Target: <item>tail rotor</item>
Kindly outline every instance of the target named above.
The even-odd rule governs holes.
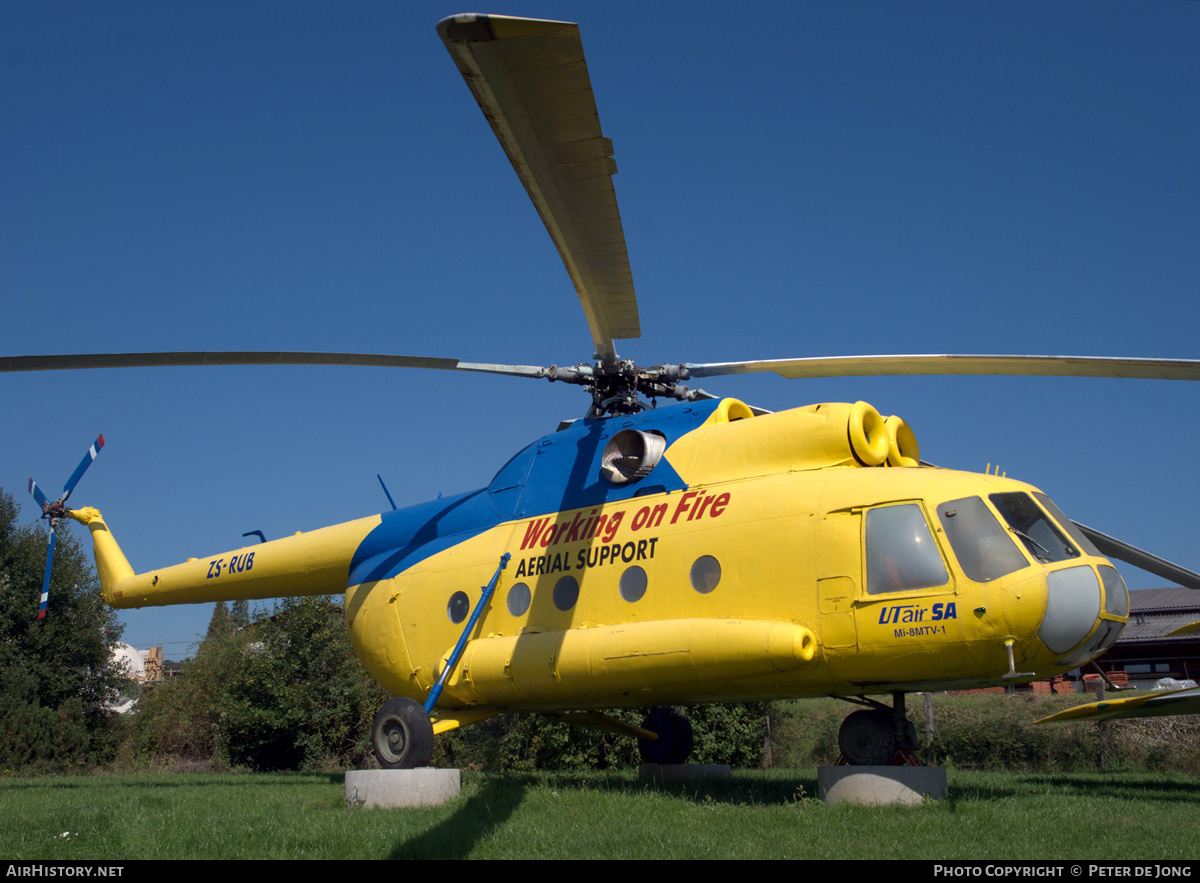
[[[47,557],[38,614],[38,620],[44,619],[47,611],[48,595],[52,572],[53,556],[56,539],[56,532],[59,522],[67,513],[66,502],[77,484],[105,444],[102,433],[90,447],[78,466],[65,484],[61,496],[56,500],[50,501],[31,477],[29,481],[28,490],[41,510],[43,519],[48,520],[49,530]]]

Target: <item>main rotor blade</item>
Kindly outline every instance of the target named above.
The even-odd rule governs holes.
[[[1200,713],[1200,689],[1194,687],[1176,691],[1152,693],[1106,700],[1079,706],[1058,712],[1035,722],[1040,723],[1073,720],[1100,720],[1188,714]]]
[[[617,361],[613,338],[640,338],[640,325],[630,266],[612,179],[616,171],[611,140],[603,136],[578,29],[573,23],[470,14],[443,19],[436,28],[531,198],[561,256],[581,302],[598,356],[605,364]]]
[[[537,378],[546,377],[546,369],[536,366],[509,365],[462,362],[456,359],[417,357],[377,354],[303,352],[228,351],[202,352],[105,353],[0,357],[0,372],[149,367],[168,367],[222,365],[304,365],[359,366],[467,371]]]
[[[703,377],[761,372],[774,372],[788,379],[894,375],[1031,375],[1200,380],[1200,360],[1105,357],[928,354],[924,355],[881,355],[825,357],[717,363],[684,363],[690,377]]]
[[[1200,574],[1194,572],[1077,522],[1073,522],[1088,539],[1107,557],[1120,560],[1186,588],[1200,590]]]

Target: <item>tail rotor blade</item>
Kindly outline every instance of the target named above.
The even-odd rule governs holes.
[[[49,529],[47,556],[39,605],[38,620],[44,619],[47,613],[48,597],[52,573],[53,557],[56,540],[56,529],[60,518],[67,517],[69,511],[65,504],[77,484],[105,444],[102,433],[93,443],[74,472],[65,484],[62,495],[55,501],[50,502],[31,477],[29,481],[28,489],[41,511],[41,517],[48,521]]]
[[[28,484],[29,493],[33,496],[40,510],[44,512],[48,502],[47,498],[31,477]]]
[[[53,558],[56,536],[56,531],[52,525],[49,534],[47,557],[43,583],[39,606],[38,619],[41,620],[45,618],[47,610],[49,588],[51,579]]]
[[[63,493],[58,502],[65,502],[78,482],[96,457],[105,444],[102,433],[94,442],[64,486]]]

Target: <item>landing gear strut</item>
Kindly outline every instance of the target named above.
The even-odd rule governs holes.
[[[839,732],[839,746],[844,762],[849,765],[893,765],[898,764],[919,765],[913,753],[918,749],[915,728],[906,715],[904,692],[895,692],[893,696],[893,707],[889,709],[879,703],[867,700],[873,707],[851,713],[844,719]]]

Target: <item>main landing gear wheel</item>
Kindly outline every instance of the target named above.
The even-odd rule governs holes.
[[[643,762],[666,765],[684,763],[693,750],[693,731],[689,720],[683,713],[673,708],[654,708],[642,721],[642,728],[655,732],[659,737],[657,741],[638,739],[639,752]]]
[[[372,729],[372,738],[375,754],[381,766],[386,769],[410,769],[428,766],[433,753],[434,739],[432,724],[422,705],[409,698],[390,698],[381,708],[375,717]]]
[[[896,739],[891,713],[885,709],[857,710],[845,718],[839,732],[839,746],[844,759],[848,765],[888,765],[896,752]]]

